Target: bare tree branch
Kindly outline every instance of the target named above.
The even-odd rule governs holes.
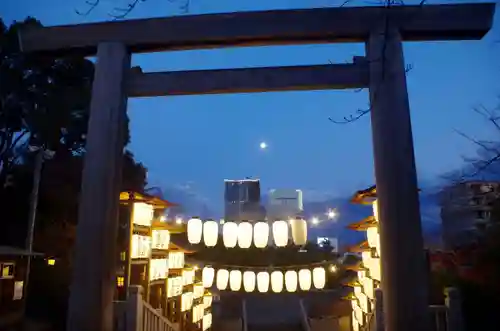
[[[87,16],[99,5],[100,1],[101,0],[93,0],[95,1],[86,0],[85,3],[88,7],[86,11],[82,12],[76,9],[75,8],[75,12],[79,15],[83,16]]]

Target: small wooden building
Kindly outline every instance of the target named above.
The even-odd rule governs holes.
[[[24,284],[26,273],[27,263],[27,259],[30,254],[27,250],[8,246],[0,246],[0,331],[19,323],[22,319],[22,310],[24,302]],[[31,256],[43,256],[39,253],[32,253]]]

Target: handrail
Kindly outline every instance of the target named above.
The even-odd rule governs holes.
[[[143,331],[178,331],[178,328],[165,317],[163,316],[155,309],[149,304],[143,300],[142,306],[143,304],[143,319],[142,323]]]
[[[300,299],[299,302],[301,314],[301,323],[304,331],[311,331],[311,328],[307,311],[304,305],[303,300],[304,299]]]

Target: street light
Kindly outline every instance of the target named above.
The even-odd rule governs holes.
[[[330,219],[330,220],[336,217],[337,215],[337,213],[335,209],[329,209],[326,214],[327,214],[328,219]]]
[[[314,217],[311,219],[311,223],[314,225],[315,225],[319,224],[320,220],[319,221],[318,217]]]

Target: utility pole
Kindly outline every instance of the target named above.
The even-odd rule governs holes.
[[[36,151],[34,168],[32,189],[30,197],[28,224],[28,230],[26,240],[26,250],[28,251],[27,262],[24,285],[23,288],[23,295],[22,314],[24,317],[26,313],[27,295],[30,277],[31,266],[31,262],[33,251],[34,232],[35,226],[40,182],[45,152],[43,148],[39,147]]]

